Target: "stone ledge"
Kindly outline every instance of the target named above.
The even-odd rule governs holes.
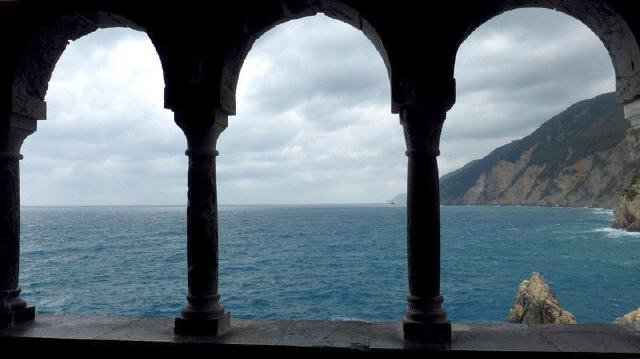
[[[9,348],[23,352],[34,350],[94,351],[107,352],[136,351],[166,353],[171,352],[182,353],[196,351],[235,353],[267,352],[293,352],[308,351],[394,353],[422,351],[428,348],[415,344],[405,343],[401,338],[401,323],[376,323],[333,321],[256,321],[232,320],[232,330],[220,337],[197,337],[175,336],[173,332],[173,318],[80,317],[76,316],[38,316],[36,322],[19,326],[9,330],[0,331],[0,351]],[[527,353],[568,354],[607,354],[612,357],[640,357],[640,333],[627,327],[614,325],[579,325],[563,326],[547,325],[529,326],[518,324],[453,324],[451,353],[476,355],[484,351],[499,354]]]

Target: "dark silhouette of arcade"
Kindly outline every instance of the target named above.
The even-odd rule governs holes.
[[[423,346],[409,348],[449,349],[452,342],[452,327],[447,318],[440,292],[440,216],[437,160],[441,130],[447,112],[455,102],[454,64],[458,48],[471,32],[488,20],[508,10],[525,7],[543,7],[563,12],[580,20],[600,38],[608,50],[616,73],[618,100],[625,105],[625,114],[635,128],[640,127],[640,57],[640,21],[631,1],[617,0],[495,0],[428,2],[406,0],[386,1],[347,0],[244,0],[209,2],[186,0],[180,2],[97,0],[11,0],[0,2],[0,190],[0,328],[11,328],[35,320],[35,309],[21,299],[18,278],[20,232],[19,171],[20,149],[24,140],[37,129],[37,122],[46,118],[45,94],[53,69],[68,43],[100,28],[125,27],[146,32],[155,46],[163,68],[165,84],[165,107],[174,112],[176,122],[187,138],[188,174],[187,238],[188,244],[188,293],[186,306],[175,320],[176,335],[221,335],[233,328],[229,313],[219,304],[218,281],[218,235],[216,179],[216,141],[235,111],[235,91],[243,61],[257,38],[276,25],[290,20],[320,13],[345,22],[362,31],[377,49],[387,68],[391,89],[390,110],[400,115],[406,141],[408,161],[408,307],[401,324],[404,342]]]

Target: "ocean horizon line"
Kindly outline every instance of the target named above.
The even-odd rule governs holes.
[[[400,204],[391,203],[387,202],[361,202],[323,203],[219,203],[218,206],[271,206],[275,207],[282,206],[373,206],[377,206],[381,205],[390,206],[407,206],[404,203]],[[21,205],[21,208],[55,208],[84,207],[175,207],[186,207],[186,204],[70,204],[56,205],[41,204],[37,205]],[[517,204],[440,204],[441,207],[462,207],[466,206],[473,207],[517,207],[540,208],[556,208],[579,209],[587,209],[612,211],[613,208],[600,207],[578,206],[545,205]]]
[[[392,205],[386,202],[369,202],[351,203],[344,202],[340,203],[245,203],[241,204],[233,203],[219,203],[218,206],[356,206],[379,205]],[[73,207],[186,207],[186,204],[69,204],[57,205],[39,204],[37,205],[21,205],[21,208],[32,208]]]

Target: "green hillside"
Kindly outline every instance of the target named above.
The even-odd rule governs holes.
[[[566,110],[550,119],[528,136],[505,145],[498,148],[482,159],[470,162],[460,169],[446,175],[440,179],[441,203],[461,203],[464,194],[477,183],[483,173],[487,173],[501,161],[515,162],[519,160],[524,152],[536,146],[527,165],[544,164],[544,169],[536,179],[553,178],[559,175],[559,172],[578,161],[596,153],[610,149],[617,145],[625,138],[629,125],[628,121],[624,119],[623,108],[617,101],[614,93],[607,93],[588,100],[579,102],[571,106]]]

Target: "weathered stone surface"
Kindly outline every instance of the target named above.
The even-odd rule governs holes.
[[[408,1],[305,0],[233,1],[203,2],[188,0],[180,3],[112,0],[92,1],[60,0],[56,1],[0,1],[0,31],[3,35],[3,54],[0,58],[0,115],[9,118],[0,122],[0,151],[16,156],[23,139],[14,132],[35,131],[35,121],[46,115],[43,101],[54,66],[69,42],[100,28],[123,26],[146,31],[157,50],[164,71],[166,104],[177,116],[196,107],[201,114],[216,111],[233,114],[235,110],[235,89],[244,58],[256,40],[274,26],[293,19],[322,12],[361,29],[377,48],[389,72],[392,111],[399,113],[408,126],[409,182],[408,224],[409,306],[405,328],[421,335],[408,338],[426,339],[437,328],[443,329],[436,335],[451,334],[440,294],[440,238],[437,160],[441,121],[455,100],[455,55],[463,40],[476,28],[494,16],[519,7],[540,6],[558,10],[581,20],[601,39],[611,55],[617,81],[617,98],[626,104],[640,97],[638,30],[640,26],[631,1],[597,0],[487,0],[471,2],[430,2],[431,10],[423,12],[424,2]],[[190,157],[188,226],[189,297],[184,319],[199,318],[195,321],[227,318],[219,304],[217,289],[217,219],[215,183],[214,137],[202,117],[196,116],[195,120],[182,123],[188,139]],[[236,335],[251,335],[283,348],[303,341],[310,348],[333,348],[334,343],[347,343],[349,351],[372,346],[371,333],[395,346],[403,345],[399,328],[387,323],[378,332],[358,323],[351,325],[291,322],[272,325],[255,325],[256,331],[246,327],[231,328],[227,336],[199,338],[223,343]],[[17,285],[18,244],[19,193],[2,182],[0,187],[10,188],[16,197],[1,196],[0,219],[0,260],[0,283],[9,287],[4,293],[6,308],[16,309]],[[617,168],[592,166],[598,160],[614,167],[627,152],[623,146],[612,151],[603,151],[569,169],[554,183],[546,182],[531,194],[537,202],[546,188],[559,187],[569,193],[572,173],[591,184],[586,188],[606,189],[606,174]],[[459,338],[464,336],[489,346],[486,334],[513,334],[500,344],[509,349],[535,336],[535,343],[526,350],[559,350],[570,342],[563,332],[554,338],[541,329],[518,326],[501,332],[492,328],[475,337],[473,326],[453,340],[454,348],[465,342]],[[587,328],[592,337],[583,340],[584,332],[571,334],[584,341],[577,348],[584,353],[586,344],[605,351],[640,352],[637,341],[615,341],[626,328],[608,326],[608,336],[599,336],[595,328]],[[142,321],[130,323],[115,339],[122,344],[135,335],[148,335],[150,328]],[[529,155],[499,166],[496,171],[518,182],[515,173]],[[543,169],[532,167],[509,196],[524,192]],[[165,321],[156,326],[166,340],[191,343],[192,337],[174,337]],[[482,180],[493,192],[507,183],[486,178]],[[35,322],[38,329],[65,321],[53,319],[49,323]],[[68,323],[58,331],[66,334],[79,323]],[[0,178],[13,187],[13,176],[3,176],[0,162]],[[84,330],[102,330],[103,322]],[[428,51],[415,51],[421,44],[428,44]],[[6,346],[0,345],[0,352],[11,352]],[[354,337],[354,332],[362,333],[363,340]],[[267,332],[275,332],[274,336],[264,339]],[[28,341],[24,347],[38,348]],[[418,119],[407,122],[407,115]]]
[[[539,324],[575,324],[577,323],[573,314],[561,308],[555,295],[540,273],[534,272],[529,280],[525,280],[520,284],[518,293],[515,299],[514,306],[509,313],[508,323]]]
[[[403,321],[404,340],[448,348],[451,341],[451,327],[443,306],[443,299],[440,293],[440,214],[437,157],[439,153],[439,141],[446,110],[450,102],[443,98],[423,108],[406,108],[401,113],[401,123],[403,127],[407,149],[406,154],[408,158],[407,187],[407,249],[409,288],[408,308]]]
[[[640,330],[640,308],[628,313],[623,316],[616,319],[613,323],[615,324],[629,326],[633,327],[636,330]]]
[[[31,321],[35,316],[35,311],[33,307],[27,307],[27,303],[19,296],[21,291],[18,287],[19,280],[20,234],[20,193],[19,162],[20,155],[16,153],[0,153],[0,285],[0,328],[10,328],[18,324]]]
[[[216,175],[216,142],[221,132],[227,127],[227,116],[221,110],[209,115],[206,110],[197,111],[197,106],[192,106],[192,111],[176,112],[176,122],[183,130],[187,138],[188,148],[185,154],[189,155],[187,218],[188,304],[181,310],[181,317],[176,318],[174,333],[180,335],[223,335],[230,327],[230,316],[221,305],[218,290],[218,221]]]
[[[0,347],[4,350],[16,350],[23,357],[32,352],[71,350],[86,357],[88,353],[104,354],[115,352],[142,352],[148,357],[152,354],[176,354],[180,357],[188,357],[191,352],[201,352],[207,356],[227,354],[237,355],[275,353],[322,353],[328,356],[338,353],[368,353],[394,357],[404,354],[416,354],[430,350],[427,346],[403,341],[398,323],[391,322],[379,323],[336,321],[251,321],[233,320],[232,330],[223,336],[173,336],[171,318],[138,318],[54,316],[41,316],[33,323],[0,332]],[[633,357],[638,355],[623,355],[631,353],[640,353],[640,343],[637,332],[628,327],[617,325],[575,325],[570,327],[553,325],[526,326],[510,324],[454,324],[452,328],[453,341],[448,355],[477,357],[479,352],[489,352],[489,356],[508,357],[529,353],[558,357],[561,352],[563,357],[583,357],[589,354],[615,353],[624,354],[610,357]]]
[[[614,209],[614,220],[612,224],[612,228],[624,229],[629,231],[640,232],[640,196],[637,195],[640,194],[640,170],[634,176],[628,186],[624,189],[623,193]]]

